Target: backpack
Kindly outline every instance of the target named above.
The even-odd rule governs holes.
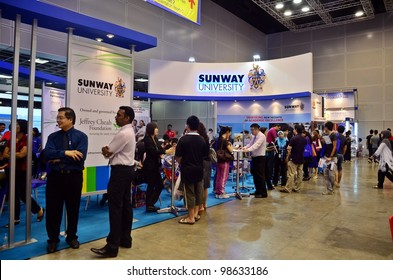
[[[214,163],[217,163],[217,154],[214,148],[210,147],[209,150],[209,156],[210,160]]]
[[[308,158],[308,157],[312,157],[312,148],[309,140],[307,136],[306,141],[307,139],[307,144],[305,146],[304,150],[303,157]]]

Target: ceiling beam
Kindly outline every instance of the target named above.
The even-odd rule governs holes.
[[[385,8],[387,12],[393,11],[393,0],[384,0],[384,2]]]

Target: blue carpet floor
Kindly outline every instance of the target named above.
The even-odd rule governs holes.
[[[101,197],[92,196],[86,211],[85,208],[88,197],[83,197],[81,203],[78,231],[79,240],[81,244],[106,237],[109,232],[108,207],[100,207],[98,202]],[[4,249],[0,251],[0,260],[22,260],[46,254],[47,240],[45,225],[45,219],[41,222],[36,222],[36,216],[32,216],[31,237],[37,241],[12,248]],[[134,208],[134,214],[133,229],[135,229],[177,217],[172,213],[147,213],[144,206],[139,208]],[[25,241],[25,218],[24,214],[25,210],[23,203],[21,209],[21,223],[15,226],[15,242]],[[4,235],[8,233],[8,229],[3,226],[8,223],[9,215],[6,203],[5,209],[0,218],[0,242],[3,242]],[[216,199],[209,188],[208,206],[210,207],[235,199],[233,196],[228,199]],[[157,203],[156,206],[163,208],[170,206],[171,202],[171,195],[164,189],[161,195],[162,204]],[[38,203],[45,208],[45,185],[38,189]],[[236,184],[229,179],[226,188],[226,192],[231,193],[234,191],[233,186]],[[63,236],[58,246],[58,250],[69,248]],[[183,207],[183,201],[175,201],[175,206],[179,207]],[[249,178],[247,184],[252,185],[252,179]],[[180,212],[179,215],[184,215],[188,212]]]

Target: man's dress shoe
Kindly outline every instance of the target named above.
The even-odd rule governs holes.
[[[117,250],[109,249],[107,245],[102,248],[91,248],[91,251],[101,256],[101,257],[108,258],[112,258],[117,257],[118,252]]]

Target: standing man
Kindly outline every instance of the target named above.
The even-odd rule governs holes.
[[[369,134],[366,138],[366,148],[367,148],[369,153],[369,157],[372,156],[373,152],[372,154],[372,146],[371,141],[370,141],[372,136],[373,136],[374,131],[372,128],[369,132]]]
[[[272,183],[274,164],[275,151],[275,147],[274,143],[277,138],[277,132],[281,129],[281,125],[279,124],[274,124],[269,130],[266,137],[266,146],[267,144],[266,156],[265,179],[268,190],[272,190],[274,189]]]
[[[88,138],[86,134],[74,128],[76,117],[74,110],[68,107],[58,108],[57,123],[60,130],[49,135],[47,141],[44,152],[44,157],[48,162],[48,172],[46,188],[46,228],[48,236],[48,244],[47,249],[48,253],[52,253],[56,251],[59,240],[60,229],[63,212],[63,205],[65,205],[67,216],[66,242],[74,249],[79,249],[79,244],[77,230],[78,221],[83,178],[82,172],[87,154],[88,144]]]
[[[290,193],[293,189],[296,193],[300,191],[302,184],[303,171],[304,155],[304,150],[307,143],[306,138],[302,135],[303,129],[303,125],[295,125],[295,136],[291,138],[291,139],[288,145],[286,161],[288,166],[288,179],[285,187],[279,191],[284,192]]]
[[[172,130],[172,126],[173,125],[169,124],[168,123],[167,130],[164,134],[169,136],[169,138],[175,138],[176,136],[176,135],[175,131]]]
[[[322,141],[326,146],[324,158],[326,161],[326,167],[325,171],[326,179],[326,185],[327,189],[321,194],[326,195],[332,195],[334,192],[334,187],[336,183],[337,161],[337,134],[333,130],[334,124],[329,121],[324,124],[324,134],[322,137]]]
[[[102,147],[102,155],[109,160],[111,167],[111,172],[107,190],[108,198],[110,231],[107,237],[105,246],[101,248],[91,248],[91,251],[103,257],[117,257],[119,247],[132,248],[132,243],[131,232],[133,217],[133,209],[131,203],[131,183],[134,177],[135,171],[135,163],[134,161],[136,145],[134,131],[132,126],[132,122],[135,116],[134,110],[128,106],[121,106],[118,111],[115,118],[117,126],[121,127],[119,131],[114,137],[108,146]]]
[[[251,142],[243,148],[244,152],[252,152],[252,165],[251,174],[252,172],[255,188],[255,198],[265,198],[268,196],[265,181],[266,151],[266,136],[260,131],[260,127],[257,123],[253,123],[250,127],[252,135],[254,136]]]
[[[204,140],[197,132],[200,121],[196,116],[192,115],[187,119],[186,124],[187,134],[181,137],[176,147],[175,157],[181,168],[181,181],[184,182],[185,188],[185,192],[186,206],[188,210],[188,216],[179,220],[179,224],[187,224],[192,225],[201,218],[198,214],[199,206],[204,203],[203,174],[203,159],[208,156],[208,149]]]

